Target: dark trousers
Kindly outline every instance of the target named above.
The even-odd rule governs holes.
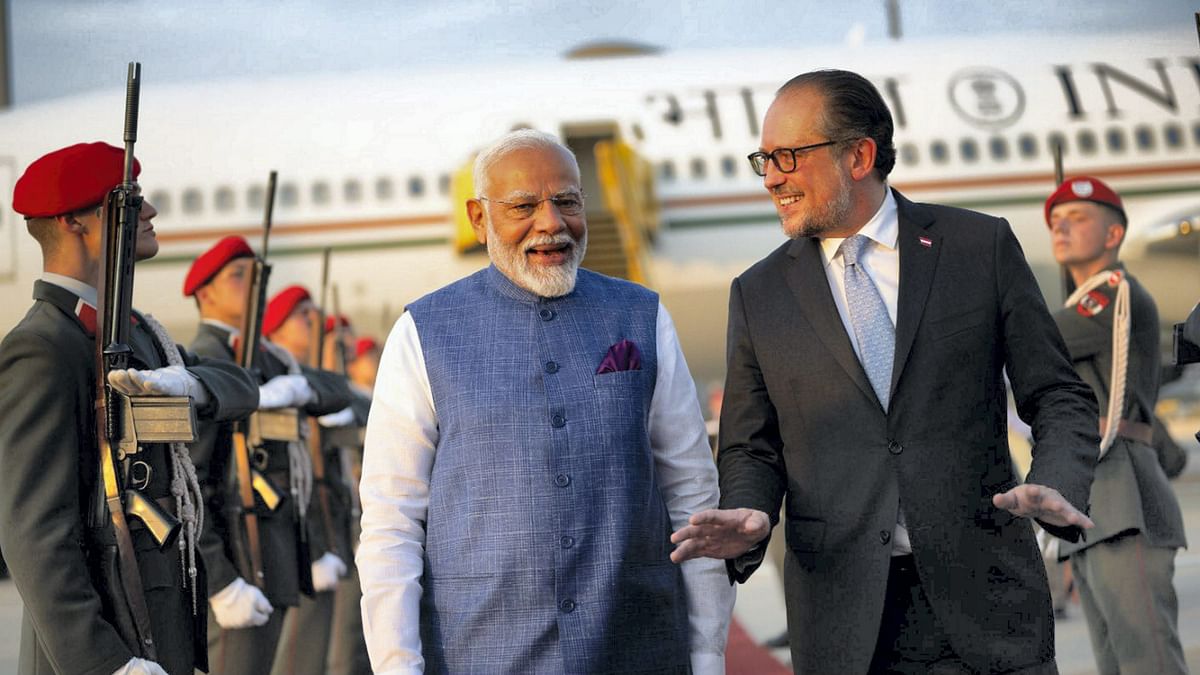
[[[893,557],[891,561],[882,620],[869,672],[873,674],[894,673],[931,674],[972,673],[953,652],[943,628],[936,618],[923,590],[911,555]]]
[[[301,595],[299,606],[288,611],[271,671],[272,675],[325,675],[335,600],[334,591],[317,592],[312,596]]]
[[[208,651],[210,668],[209,675],[258,675],[270,672],[280,634],[288,607],[275,607],[267,623],[261,626],[239,629],[221,629],[210,608],[208,623],[209,646]]]

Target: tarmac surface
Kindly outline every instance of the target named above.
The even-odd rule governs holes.
[[[771,675],[789,673],[789,655],[787,649],[767,650],[757,646],[782,631],[785,625],[785,613],[781,587],[775,569],[767,563],[739,590],[735,614],[736,625],[731,632],[726,671],[732,675]],[[1181,550],[1176,561],[1175,583],[1180,605],[1179,630],[1191,672],[1200,673],[1200,448],[1192,447],[1186,472],[1173,483],[1182,507],[1187,534],[1192,550]],[[1056,639],[1059,671],[1064,675],[1088,675],[1096,672],[1084,618],[1077,603],[1069,607],[1067,615],[1056,623]],[[0,675],[16,674],[21,622],[21,601],[11,580],[0,581]]]

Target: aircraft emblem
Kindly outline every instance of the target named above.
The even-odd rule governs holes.
[[[972,125],[988,130],[998,130],[1011,125],[1020,119],[1025,107],[1025,94],[1019,82],[1005,71],[989,67],[976,67],[958,71],[951,77],[948,89],[948,96],[953,107],[962,119]]]

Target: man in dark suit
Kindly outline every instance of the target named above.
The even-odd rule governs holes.
[[[252,467],[262,473],[285,498],[273,509],[256,497],[264,580],[260,587],[243,578],[234,562],[237,558],[226,505],[237,502],[236,485],[229,480],[233,467],[232,423],[203,424],[191,454],[210,514],[200,544],[209,574],[209,659],[213,675],[269,674],[288,608],[299,606],[302,589],[310,587],[309,555],[301,532],[305,525],[291,490],[304,494],[312,481],[306,449],[300,441],[263,439],[260,445],[251,448]],[[194,297],[202,319],[191,349],[214,360],[233,362],[246,305],[254,255],[248,243],[240,236],[226,237],[196,259],[185,280],[183,294]],[[345,379],[330,373],[301,368],[293,374],[284,354],[261,345],[253,375],[261,387],[261,409],[300,408],[305,414],[322,415],[342,409],[350,399]]]
[[[1060,543],[1059,557],[1069,557],[1100,673],[1187,673],[1187,668],[1177,629],[1178,601],[1173,583],[1176,549],[1187,545],[1181,509],[1152,445],[1154,413],[1160,374],[1159,321],[1155,301],[1118,260],[1126,229],[1126,217],[1121,198],[1101,180],[1081,175],[1064,181],[1046,202],[1045,213],[1055,259],[1068,270],[1075,289],[1053,316],[1066,342],[1075,371],[1091,386],[1102,406],[1100,457],[1091,491],[1092,514],[1096,525],[1086,541]]]
[[[34,306],[0,345],[0,535],[25,607],[18,672],[26,674],[58,674],[181,675],[206,668],[203,613],[206,590],[196,539],[204,511],[190,460],[182,444],[140,443],[138,452],[121,461],[121,488],[158,504],[183,522],[179,545],[160,546],[143,522],[127,519],[158,661],[136,658],[139,651],[124,643],[108,600],[121,590],[106,586],[95,552],[114,540],[113,528],[106,511],[99,526],[89,515],[98,490],[99,460],[95,430],[97,286],[103,260],[99,237],[105,225],[100,205],[108,191],[122,182],[124,151],[103,143],[90,143],[57,150],[31,164],[15,187],[13,203],[43,251],[43,277],[33,285]],[[190,396],[200,419],[229,420],[247,416],[258,404],[258,391],[247,373],[233,364],[209,361],[176,347],[152,317],[135,312],[129,338],[131,371],[115,370],[108,377],[114,389],[131,395],[138,392]],[[156,212],[150,202],[141,202],[134,255],[139,260],[151,257],[158,251],[152,220]]]
[[[721,508],[697,514],[673,536],[676,561],[702,555],[725,559],[732,580],[743,581],[756,569],[785,495],[785,586],[793,666],[797,672],[1054,672],[1053,622],[1045,575],[1027,517],[1036,518],[1055,535],[1076,540],[1091,523],[1084,512],[1097,450],[1096,405],[1089,389],[1075,375],[1031,272],[1006,221],[959,209],[912,203],[885,184],[894,159],[891,116],[874,86],[858,75],[842,71],[819,71],[795,77],[779,91],[764,120],[761,149],[749,157],[775,202],[788,242],[734,280],[731,288],[726,392],[720,427]],[[1018,486],[1006,444],[1006,370],[1022,417],[1032,425],[1035,443],[1028,483]]]

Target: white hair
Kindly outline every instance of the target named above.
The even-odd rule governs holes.
[[[553,149],[565,152],[578,167],[577,161],[573,152],[554,135],[533,129],[519,129],[508,133],[480,152],[476,157],[473,170],[473,183],[476,198],[485,196],[489,172],[492,166],[509,153],[520,150],[540,149]]]

